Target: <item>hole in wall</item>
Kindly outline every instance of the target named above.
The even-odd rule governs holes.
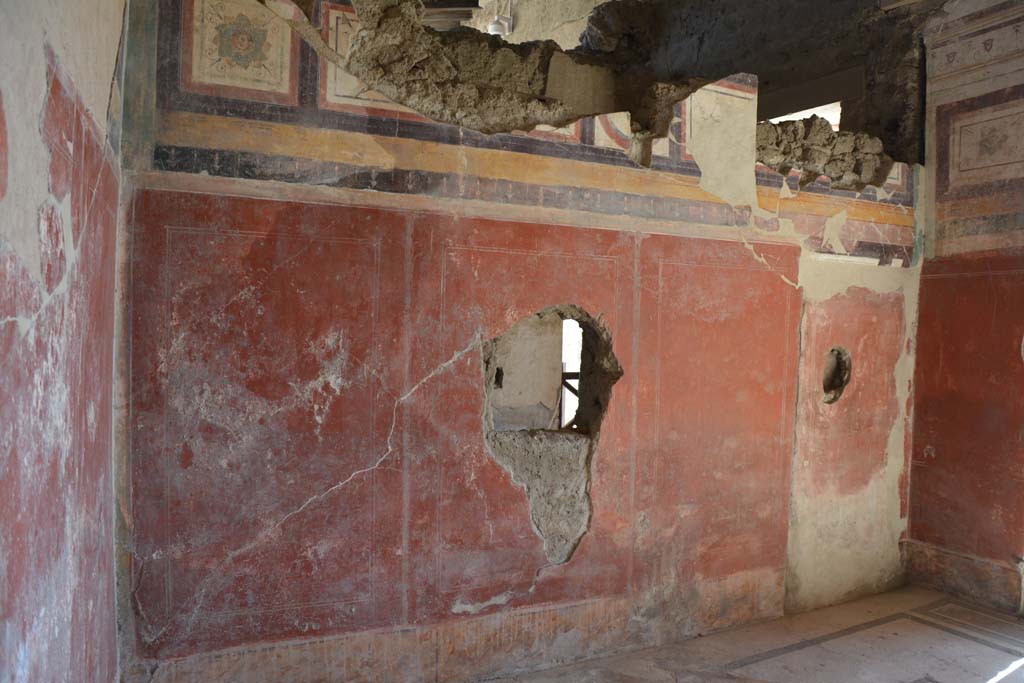
[[[768,119],[772,123],[780,123],[784,121],[797,121],[806,119],[812,116],[818,116],[828,121],[834,131],[840,130],[840,122],[842,114],[842,103],[838,101]]]
[[[848,351],[842,347],[833,347],[826,356],[823,375],[824,403],[833,404],[839,400],[850,381],[852,372],[852,360]]]
[[[591,514],[589,492],[591,463],[596,452],[601,425],[609,406],[613,386],[624,374],[613,350],[610,332],[602,321],[578,306],[567,304],[547,308],[517,323],[504,334],[484,343],[485,395],[484,432],[490,455],[510,474],[514,482],[525,489],[534,530],[543,542],[545,555],[551,564],[567,563],[589,526]]]
[[[579,406],[580,375],[583,344],[583,330],[579,323],[571,318],[562,321],[561,357],[562,361],[560,405],[560,418],[559,423],[562,428],[573,428],[576,424],[576,418]]]
[[[499,432],[543,430],[569,431],[587,434],[595,433],[607,409],[611,387],[623,373],[612,350],[610,335],[602,323],[577,306],[564,305],[549,308],[519,322],[504,334],[485,343],[484,352],[487,375],[488,430]]]

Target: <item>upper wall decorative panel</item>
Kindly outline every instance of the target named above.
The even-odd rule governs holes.
[[[949,180],[951,184],[966,185],[1024,177],[1024,99],[995,105],[955,116],[951,122],[952,136]]]
[[[935,182],[935,253],[940,255],[1024,245],[1024,4],[1011,0],[934,28],[925,40],[929,51],[928,90],[933,125],[930,130]]]
[[[270,102],[285,105],[298,105],[299,42],[288,26],[243,0],[184,0],[181,63],[182,87],[193,93],[234,97],[238,99]]]
[[[748,224],[750,211],[728,205],[698,188],[701,170],[687,149],[691,102],[679,104],[667,138],[655,142],[652,174],[640,170],[629,160],[630,124],[628,113],[588,117],[563,128],[539,127],[532,131],[490,135],[435,122],[394,103],[319,56],[254,0],[159,0],[157,101],[159,114],[153,164],[159,170],[438,196],[451,199],[473,199],[674,221],[708,222],[732,226]],[[322,1],[315,5],[314,20],[329,45],[344,54],[359,20],[347,0]],[[860,194],[830,189],[826,178],[801,192],[903,207],[912,205],[912,180],[900,165],[882,194],[871,188]],[[744,108],[757,97],[757,77],[739,73],[706,88],[724,106]],[[773,197],[784,182],[797,191],[797,175],[785,179],[767,168],[757,167],[755,180]],[[710,206],[695,207],[684,195],[698,197]]]

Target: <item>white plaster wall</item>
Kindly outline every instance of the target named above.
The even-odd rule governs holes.
[[[120,40],[125,0],[0,0],[0,85],[8,128],[10,169],[7,195],[0,203],[0,239],[10,243],[32,272],[38,272],[40,260],[37,231],[37,211],[48,195],[48,174],[49,154],[40,135],[41,119],[47,91],[46,57],[44,47],[48,43],[78,89],[91,116],[103,128],[106,124],[108,104]]]
[[[503,371],[503,387],[493,389],[490,398],[492,408],[498,413],[509,416],[520,415],[514,421],[526,421],[519,427],[550,428],[552,419],[557,416],[561,382],[562,332],[562,319],[555,312],[540,316],[532,316],[516,325],[498,340],[495,349],[494,360]],[[539,410],[540,405],[547,411]]]
[[[559,0],[555,3],[548,0],[513,0],[513,13],[515,24],[513,33],[506,38],[509,42],[518,43],[536,40],[553,40],[566,50],[578,47],[580,35],[586,26],[588,17],[597,5],[603,4],[606,0]],[[487,27],[497,13],[506,15],[509,0],[481,0],[481,9],[467,25],[485,32]]]
[[[714,83],[699,90],[688,98],[688,122],[687,150],[694,158],[701,170],[700,188],[735,206],[758,207],[755,171],[756,157],[756,129],[757,97],[735,92]]]

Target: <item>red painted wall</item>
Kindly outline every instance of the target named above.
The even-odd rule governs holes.
[[[798,249],[756,244],[772,269],[757,261],[743,244],[362,208],[143,190],[134,199],[132,274],[132,478],[140,653],[163,658],[258,641],[389,627],[426,625],[526,606],[628,597],[636,603],[641,640],[669,624],[671,633],[710,629],[780,612],[782,601],[800,296],[780,275],[796,280]],[[480,343],[544,307],[568,301],[604,317],[627,375],[615,387],[593,468],[591,527],[569,564],[548,568],[522,491],[485,451],[481,421],[483,393]],[[673,615],[661,609],[669,595],[685,608]]]
[[[807,304],[804,316],[802,351],[808,371],[802,376],[800,422],[802,457],[814,463],[807,471],[807,490],[801,491],[802,495],[818,495],[829,492],[842,496],[862,489],[884,469],[888,437],[898,414],[893,372],[900,355],[904,333],[904,301],[902,291],[884,294],[861,288],[853,288],[825,302]],[[830,350],[840,345],[849,352],[855,369],[855,379],[835,404],[824,404],[822,387],[824,361]]]
[[[1024,552],[1024,421],[1024,345],[1024,249],[957,255],[926,262],[921,290],[912,482],[911,538],[941,549],[922,553],[913,569],[919,577],[1013,610],[1019,606],[1020,579],[1013,564]]]
[[[29,681],[112,681],[116,673],[113,554],[111,417],[114,307],[114,262],[118,200],[117,168],[110,151],[64,73],[52,63],[48,71],[49,91],[40,127],[50,153],[49,196],[39,208],[39,242],[42,273],[33,272],[10,244],[0,238],[0,492],[0,617],[4,631],[0,644],[0,677]],[[16,197],[0,195],[0,213]],[[36,135],[38,131],[11,131],[11,135]]]

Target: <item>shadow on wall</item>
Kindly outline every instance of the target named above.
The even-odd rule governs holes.
[[[490,455],[511,474],[514,482],[526,490],[533,527],[544,543],[544,550],[550,564],[568,563],[591,521],[590,468],[598,442],[601,422],[607,410],[613,386],[624,373],[613,351],[610,333],[603,323],[578,306],[567,304],[546,309],[518,323],[505,334],[484,343],[485,392],[484,431]],[[577,321],[583,333],[578,378],[578,408],[573,418],[562,420],[560,406],[566,383],[562,362],[563,324],[567,320]]]

